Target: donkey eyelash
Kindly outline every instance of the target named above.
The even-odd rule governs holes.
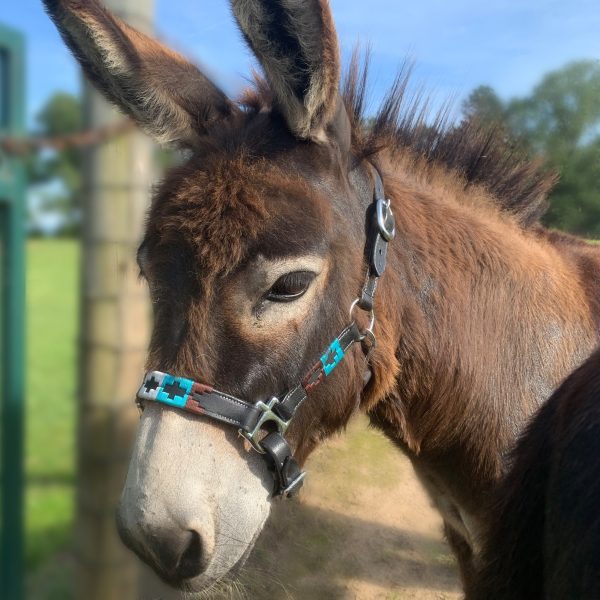
[[[144,268],[144,263],[146,260],[147,248],[147,244],[145,240],[140,244],[136,253],[136,261],[139,271],[138,277],[141,279],[146,279],[146,274]]]
[[[139,251],[136,257],[136,262],[138,270],[138,279],[142,280],[143,279],[147,279],[146,274],[144,267],[140,258]]]
[[[265,295],[265,300],[273,302],[291,302],[298,299],[304,295],[317,275],[311,271],[296,271],[283,275],[278,278]]]

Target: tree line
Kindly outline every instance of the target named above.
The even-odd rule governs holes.
[[[549,198],[550,204],[544,219],[545,225],[600,239],[600,60],[583,60],[571,63],[560,69],[546,74],[528,96],[503,101],[490,86],[481,86],[472,91],[462,106],[463,118],[477,118],[485,122],[496,125],[532,156],[540,156],[549,167],[557,172],[559,179]]]

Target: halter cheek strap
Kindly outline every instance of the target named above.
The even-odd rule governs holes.
[[[310,392],[328,378],[353,345],[359,342],[368,359],[376,341],[373,329],[375,321],[374,308],[374,298],[378,280],[385,268],[388,242],[395,236],[395,224],[389,201],[385,199],[381,177],[375,169],[375,183],[374,200],[368,212],[367,242],[366,251],[368,263],[367,277],[360,296],[352,304],[350,310],[351,322],[331,343],[298,385],[289,390],[282,398],[273,397],[266,402],[251,403],[189,379],[158,371],[148,372],[137,394],[138,405],[143,408],[143,401],[155,401],[194,414],[210,418],[235,427],[257,452],[264,455],[275,477],[275,495],[291,496],[300,489],[305,475],[301,470],[285,438],[285,434],[293,417]],[[361,331],[352,316],[356,308],[369,312],[371,318],[367,329]]]

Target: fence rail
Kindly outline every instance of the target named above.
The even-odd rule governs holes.
[[[122,121],[93,129],[53,137],[31,136],[27,137],[17,136],[0,136],[0,152],[12,156],[22,156],[42,149],[61,150],[76,148],[81,149],[102,144],[114,138],[129,132],[136,128],[133,121],[124,118]]]

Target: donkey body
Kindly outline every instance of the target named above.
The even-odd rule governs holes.
[[[469,597],[475,600],[539,600],[596,599],[600,597],[600,350],[597,350],[587,361],[565,380],[528,426],[513,454],[511,469],[500,487],[494,520],[483,545],[483,567],[477,584]]]
[[[185,59],[121,22],[95,1],[45,0],[46,8],[89,77],[106,95],[157,139],[189,149],[187,162],[169,172],[155,194],[138,260],[156,308],[147,368],[190,377],[256,403],[294,385],[348,320],[348,308],[364,282],[365,213],[373,198],[373,164],[379,168],[397,220],[397,237],[390,246],[387,270],[379,285],[375,305],[377,345],[370,358],[371,380],[364,386],[365,356],[355,351],[299,409],[288,432],[296,457],[302,462],[322,439],[342,429],[358,407],[410,457],[420,478],[444,518],[447,536],[459,559],[464,581],[472,581],[481,533],[490,519],[490,502],[505,467],[505,457],[529,418],[565,375],[589,354],[598,340],[600,251],[570,237],[549,233],[536,223],[554,178],[513,154],[496,135],[469,123],[447,129],[442,119],[427,125],[423,109],[405,100],[406,77],[400,75],[371,128],[364,128],[365,73],[354,62],[342,93],[337,38],[327,0],[232,0],[233,15],[266,74],[240,102],[233,102]],[[226,576],[242,563],[269,515],[271,478],[262,460],[225,427],[150,402],[143,413],[119,513],[119,527],[124,541],[173,585],[199,590]]]

